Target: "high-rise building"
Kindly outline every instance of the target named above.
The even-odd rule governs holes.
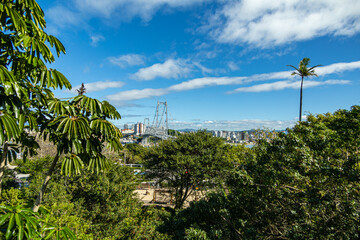
[[[144,133],[145,127],[144,129],[144,124],[142,123],[138,123],[140,122],[136,123],[134,127],[134,131],[135,135],[142,135]]]
[[[129,125],[128,124],[124,124],[124,129],[129,129]]]
[[[136,123],[134,126],[134,134],[136,135],[140,135],[139,132],[139,123]]]

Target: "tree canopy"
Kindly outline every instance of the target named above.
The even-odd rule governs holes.
[[[254,153],[248,155],[244,160],[229,176],[226,181],[228,193],[214,193],[207,199],[194,203],[169,221],[168,229],[172,229],[172,235],[179,239],[183,238],[188,234],[203,234],[208,239],[359,239],[360,184],[360,170],[359,166],[360,158],[360,143],[358,137],[360,133],[360,106],[354,106],[349,110],[339,110],[333,114],[317,115],[309,115],[306,121],[300,122],[292,129],[288,129],[288,133],[280,133],[278,137],[271,140],[259,140],[257,145],[250,150]]]
[[[203,187],[215,184],[217,178],[225,176],[223,174],[231,167],[231,163],[224,157],[225,145],[222,139],[214,137],[205,131],[199,131],[195,133],[182,134],[173,140],[168,140],[160,142],[158,146],[151,148],[148,153],[146,165],[151,171],[151,176],[161,182],[166,182],[169,186],[175,190],[175,208],[181,208],[188,197],[195,188]]]

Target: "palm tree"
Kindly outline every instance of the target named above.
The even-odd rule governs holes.
[[[299,66],[297,69],[296,67],[291,65],[286,65],[295,69],[295,71],[290,75],[296,75],[301,76],[300,98],[300,103],[299,120],[301,123],[302,111],[302,105],[303,87],[303,81],[304,77],[314,76],[318,76],[315,72],[315,68],[322,65],[317,65],[309,68],[308,66],[310,63],[310,58],[304,58],[300,61]]]

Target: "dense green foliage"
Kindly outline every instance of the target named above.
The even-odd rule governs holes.
[[[86,166],[88,170],[98,173],[107,167],[108,163],[102,153],[102,149],[107,147],[114,151],[118,151],[122,148],[119,140],[121,133],[108,119],[119,119],[120,115],[114,107],[105,101],[101,102],[86,96],[82,94],[68,100],[56,99],[49,88],[66,87],[70,89],[71,85],[63,75],[55,70],[47,69],[45,63],[50,63],[55,60],[48,46],[54,47],[58,55],[65,52],[64,47],[59,40],[44,31],[45,25],[44,14],[38,4],[33,0],[13,0],[0,3],[1,42],[0,57],[1,66],[0,71],[0,135],[1,153],[0,186],[6,158],[11,160],[20,149],[29,150],[31,154],[38,146],[27,130],[32,130],[56,145],[58,150],[48,171],[33,210],[37,211],[43,198],[43,194],[61,154],[65,154],[65,158],[62,158],[62,173],[67,175],[78,174]]]
[[[188,233],[205,235],[204,239],[358,239],[360,231],[359,223],[360,199],[360,151],[360,106],[353,106],[350,111],[340,110],[332,114],[309,116],[305,122],[301,122],[284,134],[270,141],[264,139],[259,141],[252,151],[226,181],[228,189],[225,193],[211,194],[208,199],[193,204],[169,221],[171,232],[175,238],[187,238]]]
[[[144,160],[146,156],[147,149],[141,145],[140,145],[136,143],[129,143],[124,146],[123,157],[124,158],[125,156],[126,160],[126,163],[142,163]]]
[[[203,131],[184,135],[176,139],[162,142],[157,146],[149,149],[149,162],[153,175],[160,181],[167,181],[169,187],[182,190],[182,198],[196,186],[203,187],[207,186],[208,197],[196,202],[191,202],[189,207],[185,208],[177,202],[176,211],[167,211],[146,207],[133,195],[139,181],[130,169],[110,162],[109,170],[93,176],[89,171],[82,170],[80,175],[68,176],[60,175],[61,163],[56,164],[52,181],[47,188],[43,206],[48,210],[34,213],[27,208],[34,202],[43,178],[51,165],[52,158],[34,160],[19,164],[18,171],[31,173],[30,186],[19,190],[10,190],[6,185],[1,202],[8,207],[1,207],[0,225],[4,235],[9,227],[9,240],[21,234],[26,238],[30,231],[29,226],[33,226],[39,236],[47,236],[52,233],[51,239],[71,231],[80,239],[359,239],[360,185],[360,106],[354,106],[349,110],[340,110],[332,114],[308,116],[306,121],[300,122],[293,128],[265,139],[259,139],[253,148],[225,145],[221,139],[215,138]],[[18,221],[10,224],[11,214],[18,215]],[[29,221],[34,221],[34,225],[25,225]],[[221,183],[219,188],[214,188],[215,183]]]
[[[143,208],[142,204],[134,194],[134,191],[139,181],[130,169],[110,162],[111,166],[109,171],[98,175],[94,175],[85,171],[79,176],[70,177],[61,175],[60,172],[61,164],[57,164],[53,179],[49,184],[44,199],[43,206],[52,214],[48,215],[41,212],[35,216],[45,219],[61,228],[67,227],[75,233],[78,239],[166,239],[166,235],[159,233],[156,229],[162,222],[162,217],[166,212],[151,207]],[[25,163],[18,162],[19,166],[19,170],[31,174],[30,182],[30,186],[17,191],[20,201],[29,205],[35,200],[38,190],[41,186],[42,176],[47,170],[51,164],[51,158],[45,158],[43,159],[30,160]],[[7,197],[12,201],[16,197]]]
[[[134,161],[145,161],[153,180],[162,183],[175,192],[175,211],[167,211],[144,206],[134,193],[139,181],[131,170],[105,158],[103,148],[118,152],[122,149],[119,139],[121,135],[119,131],[108,119],[119,119],[120,115],[114,107],[107,102],[87,97],[83,85],[78,96],[65,100],[55,98],[51,89],[71,88],[70,82],[58,71],[47,67],[55,60],[51,47],[58,56],[66,50],[59,40],[45,32],[46,24],[43,11],[35,0],[8,0],[0,2],[0,212],[0,239],[218,239],[360,239],[360,106],[354,106],[349,110],[340,110],[332,114],[309,116],[306,121],[301,122],[303,78],[315,75],[314,67],[308,67],[310,59],[304,58],[292,74],[301,76],[299,123],[287,132],[258,140],[256,146],[250,149],[240,146],[225,145],[223,140],[212,136],[205,131],[180,135],[176,139],[159,142],[157,146],[147,150],[136,144],[128,145],[125,150]],[[21,148],[25,159],[36,152],[38,145],[30,131],[36,132],[57,146],[57,154],[51,157],[18,162],[17,171],[31,174],[28,184],[19,186],[14,178],[14,172],[4,168],[6,161],[12,161]],[[208,193],[207,197],[197,202],[191,202],[190,207],[183,209],[184,204],[194,189],[200,189]]]
[[[78,174],[85,165],[90,170],[98,173],[108,166],[106,159],[101,153],[103,148],[107,146],[114,151],[121,150],[119,139],[122,133],[107,119],[119,119],[120,115],[114,107],[105,101],[101,102],[83,95],[78,96],[64,101],[55,98],[50,88],[71,88],[69,81],[58,71],[47,68],[46,63],[53,63],[55,59],[49,47],[53,47],[58,56],[66,50],[59,40],[45,32],[46,23],[44,19],[44,13],[35,0],[12,0],[0,2],[0,26],[1,30],[0,59],[0,140],[1,149],[0,170],[0,190],[6,160],[12,160],[21,149],[26,159],[27,153],[33,154],[38,146],[33,136],[29,136],[30,130],[40,134],[45,138],[57,145],[57,153],[54,157],[52,166],[55,166],[61,154],[66,154],[62,162],[62,172],[67,175]],[[34,207],[35,212],[41,203],[43,193],[54,169],[50,167],[39,194],[38,200]]]
[[[178,136],[182,134],[179,132],[179,131],[171,129],[168,129],[168,135],[173,136]]]
[[[62,161],[61,173],[68,176],[81,173],[86,165],[88,170],[99,173],[110,165],[101,152],[106,145],[110,150],[117,151],[122,148],[119,140],[121,133],[108,119],[119,119],[120,115],[115,108],[105,101],[101,102],[83,95],[64,101],[54,98],[51,88],[71,88],[70,82],[58,71],[48,68],[46,65],[56,61],[50,48],[54,48],[58,56],[65,52],[65,48],[58,39],[45,32],[46,23],[44,19],[44,13],[35,0],[8,0],[0,3],[0,140],[0,194],[1,192],[6,162],[12,161],[20,151],[26,160],[28,154],[33,155],[39,146],[30,132],[38,133],[57,145],[57,151],[47,172],[41,188],[36,188],[39,193],[32,212],[28,207],[21,204],[10,206],[5,204],[1,206],[2,215],[0,221],[1,226],[7,225],[5,239],[19,238],[18,239],[56,236],[56,239],[65,238],[73,238],[74,234],[64,226],[52,225],[56,219],[52,219],[54,215],[51,209],[48,215],[33,213],[38,211],[48,184],[59,160],[61,154],[66,154]],[[8,176],[5,183],[9,186]],[[28,199],[26,206],[32,200]]]
[[[194,133],[183,134],[173,140],[162,141],[156,146],[150,149],[148,153],[146,165],[151,171],[151,177],[155,178],[158,182],[166,182],[170,188],[173,188],[175,192],[175,208],[181,208],[189,196],[195,188],[203,188],[214,185],[219,182],[219,178],[223,178],[225,173],[233,165],[225,156],[225,145],[222,139],[214,137],[205,131],[199,131]]]
[[[40,208],[40,212],[36,213],[29,208],[28,203],[24,198],[24,194],[20,190],[14,189],[4,191],[0,197],[0,211],[1,215],[0,220],[0,239],[19,239],[17,240],[26,239],[54,239],[58,240],[63,239],[76,239],[75,233],[69,229],[66,225],[62,224],[59,216],[55,216],[53,212],[43,207]]]

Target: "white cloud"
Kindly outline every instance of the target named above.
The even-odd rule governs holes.
[[[210,0],[130,0],[71,0],[69,1],[60,1],[62,5],[58,5],[49,9],[46,13],[48,24],[48,31],[54,34],[59,34],[61,33],[60,29],[67,28],[74,28],[74,26],[89,30],[93,27],[88,25],[89,20],[96,18],[100,18],[112,25],[120,23],[120,22],[129,21],[136,17],[140,17],[145,22],[150,21],[156,12],[163,9],[173,9],[189,7]]]
[[[203,88],[207,86],[216,86],[225,85],[242,84],[246,77],[206,77],[204,78],[199,78],[183,82],[172,86],[168,88],[169,90],[174,91],[183,91],[201,88]]]
[[[360,69],[360,61],[356,61],[354,62],[343,63],[339,63],[331,64],[326,66],[322,66],[315,68],[315,73],[319,76],[325,76],[330,74],[339,73],[346,71],[352,71],[350,70]],[[269,73],[257,74],[250,76],[247,78],[247,82],[260,81],[278,79],[288,79],[291,74],[294,71],[290,70],[292,71],[285,71],[275,72]]]
[[[207,43],[203,42],[199,43],[201,42],[197,42],[193,44],[196,44],[195,49],[197,50],[201,50],[210,48],[211,45]]]
[[[94,36],[90,36],[91,40],[91,44],[90,42],[91,45],[96,47],[98,44],[100,42],[105,40],[105,37],[101,35],[92,35]]]
[[[360,68],[360,61],[354,61],[356,62],[342,63],[338,63],[332,64],[327,66],[319,67],[315,69],[317,74],[319,75],[323,75],[335,73],[340,73],[340,72],[352,70]]]
[[[228,61],[228,68],[229,66],[230,70],[235,71],[235,70],[239,70],[238,64],[237,66],[234,62],[230,61],[229,63]]]
[[[70,27],[74,29],[78,29],[80,27],[85,29],[89,28],[86,15],[85,16],[80,12],[72,10],[64,6],[59,5],[54,7],[47,10],[46,12],[47,30],[52,34],[56,35],[60,35],[61,33],[61,29],[69,28]]]
[[[105,90],[109,88],[119,88],[125,85],[123,84],[125,83],[118,81],[99,81],[97,82],[89,83],[85,83],[84,85],[86,89],[86,92],[90,92],[101,91]],[[75,92],[76,94],[76,90],[80,88],[81,85],[78,85],[72,88],[72,92]]]
[[[204,1],[206,0],[130,0],[132,1],[126,0],[74,0],[77,8],[84,12],[94,15],[100,15],[109,18],[115,13],[120,16],[128,20],[132,18],[137,16],[141,17],[145,21],[149,21],[152,17],[154,13],[163,7],[176,8],[183,7],[187,7]]]
[[[69,9],[62,6],[57,6],[50,9],[46,12],[46,17],[55,22],[56,22],[56,25],[62,28],[66,27],[69,23],[73,25],[81,25],[83,22],[78,17],[78,13],[69,10]]]
[[[262,48],[270,47],[276,45],[280,45],[296,41],[308,40],[316,37],[328,35],[339,36],[350,36],[360,32],[360,1],[356,0],[309,0],[305,1],[301,0],[278,0],[274,1],[266,0],[238,0],[236,1],[229,1],[224,4],[223,8],[218,11],[210,19],[210,33],[218,42],[240,44],[247,44]]]
[[[214,70],[212,69],[207,68],[198,62],[194,62],[193,65],[197,67],[201,70],[202,74],[209,74],[214,72]]]
[[[162,63],[158,63],[151,66],[150,67],[142,68],[136,73],[132,75],[132,79],[133,78],[137,80],[145,81],[152,80],[159,77],[162,78],[174,78],[185,77],[192,71],[192,67],[191,65],[187,63],[187,60],[181,59],[169,59]]]
[[[107,96],[107,99],[111,101],[118,102],[135,100],[153,97],[156,96],[160,96],[164,95],[168,93],[168,90],[164,89],[153,89],[147,88],[149,89],[136,90],[138,89],[133,90],[125,91],[110,95]]]
[[[257,74],[253,75],[248,78],[248,82],[259,81],[269,80],[278,79],[286,79],[290,77],[292,72],[293,71],[283,71],[279,72],[275,72],[269,73]]]
[[[137,54],[125,54],[127,55],[123,55],[116,57],[108,57],[108,61],[111,63],[120,67],[123,68],[130,66],[143,65],[145,62],[145,56]]]
[[[239,88],[234,90],[235,91],[228,92],[229,94],[233,93],[244,92],[261,92],[274,91],[286,89],[299,89],[300,87],[300,81],[277,81],[279,82],[268,83],[256,85],[248,87]],[[336,85],[340,84],[341,85],[348,84],[351,82],[347,80],[328,80],[326,81],[304,81],[304,88],[308,88],[313,87],[325,85]]]

